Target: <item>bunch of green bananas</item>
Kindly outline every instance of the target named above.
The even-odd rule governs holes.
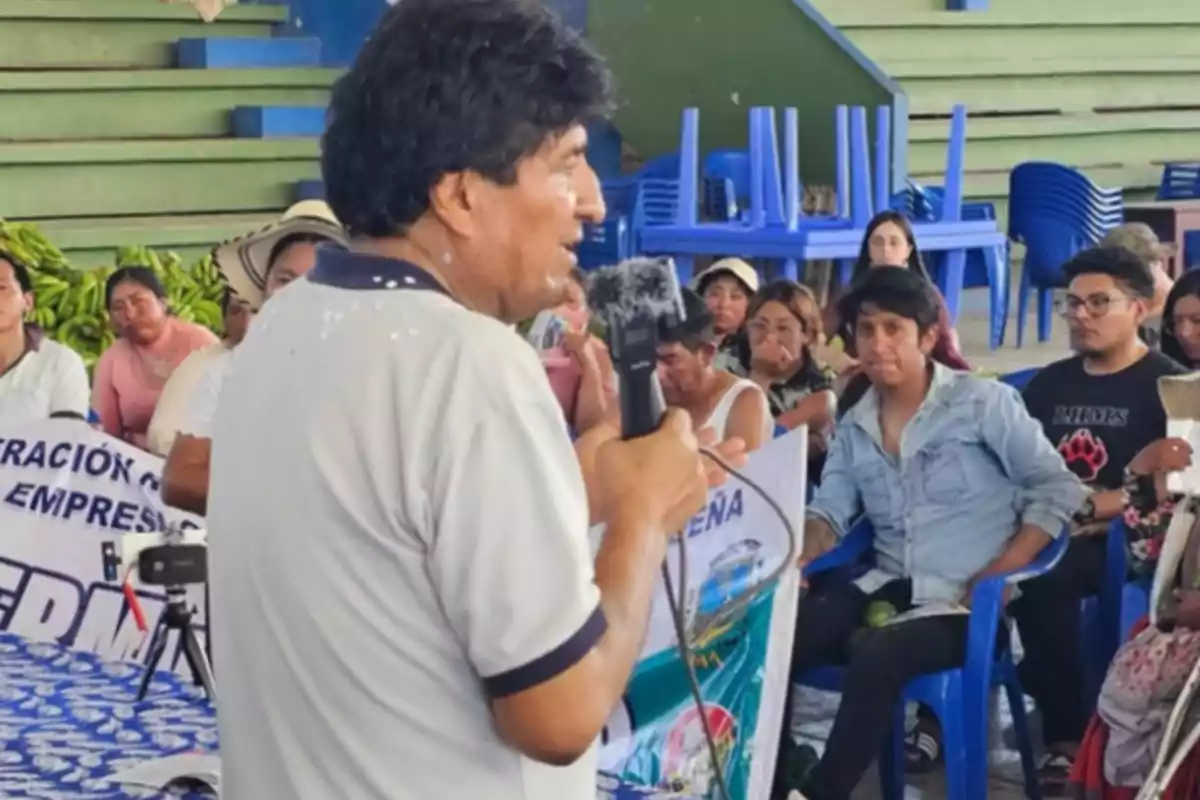
[[[211,257],[206,256],[194,265],[186,268],[177,254],[168,252],[162,254],[142,246],[123,247],[118,250],[114,265],[82,270],[73,268],[61,252],[31,223],[12,223],[0,219],[0,250],[5,250],[30,267],[36,306],[29,319],[56,340],[78,352],[90,370],[104,350],[115,341],[105,302],[105,283],[117,267],[148,266],[160,278],[167,293],[168,306],[180,319],[204,325],[220,335],[223,325],[219,303],[225,284]]]

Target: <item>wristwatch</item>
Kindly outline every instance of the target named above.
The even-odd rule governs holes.
[[[1080,508],[1073,516],[1073,521],[1078,525],[1084,525],[1093,522],[1096,516],[1096,511],[1095,502],[1092,496],[1088,496],[1084,501]]]

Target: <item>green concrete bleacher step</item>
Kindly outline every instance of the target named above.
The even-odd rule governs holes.
[[[1157,57],[1114,59],[1106,55],[1028,59],[983,59],[953,63],[913,59],[880,62],[901,84],[910,98],[910,112],[917,115],[946,113],[947,105],[964,101],[970,109],[1004,113],[1085,110],[1096,108],[1131,108],[1196,107],[1197,101],[1196,85],[1200,77],[1200,54]],[[1190,35],[1200,41],[1200,27],[1195,27]]]
[[[198,258],[209,252],[217,244],[262,228],[279,216],[277,212],[256,214],[220,214],[181,216],[159,215],[124,217],[107,217],[38,221],[39,227],[67,256],[70,263],[78,267],[91,267],[111,263],[118,247],[137,244],[178,253],[187,260]]]
[[[1069,165],[1127,164],[1136,153],[1152,153],[1159,172],[1163,162],[1194,160],[1200,153],[1200,110],[1183,111],[1145,111],[1103,114],[1091,113],[1021,117],[975,117],[968,121],[969,148],[966,154],[967,169],[981,171],[1003,171],[1020,162],[1032,160],[1053,161]],[[944,166],[947,122],[939,120],[915,120],[910,122],[909,169],[915,173],[936,172]]]
[[[0,69],[168,67],[174,64],[175,41],[196,36],[257,37],[270,36],[274,27],[287,21],[288,11],[285,5],[241,3],[229,6],[210,24],[201,20],[188,2],[168,3],[157,0],[0,0]]]
[[[197,70],[150,69],[134,70],[26,72],[0,72],[0,140],[79,140],[108,138],[199,137],[222,136],[229,132],[229,113],[238,105],[326,105],[330,87],[340,71],[330,69],[265,69]]]
[[[0,207],[6,216],[17,218],[58,218],[107,215],[120,216],[261,211],[285,208],[290,202],[297,181],[318,177],[319,142],[314,139],[241,140],[215,139],[0,143]]]

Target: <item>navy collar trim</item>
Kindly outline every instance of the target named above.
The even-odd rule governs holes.
[[[409,262],[373,255],[344,251],[331,248],[321,248],[318,252],[317,262],[308,275],[308,280],[317,284],[348,290],[421,290],[434,291],[451,298],[448,290],[428,272]]]

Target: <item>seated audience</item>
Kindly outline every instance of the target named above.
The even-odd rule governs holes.
[[[1147,305],[1147,320],[1142,324],[1141,337],[1151,348],[1158,348],[1164,317],[1164,306],[1174,283],[1167,273],[1165,265],[1170,255],[1170,249],[1161,244],[1155,232],[1146,223],[1132,222],[1120,225],[1108,232],[1099,243],[1099,247],[1121,247],[1133,253],[1148,269],[1153,279],[1154,293]]]
[[[590,332],[591,314],[585,294],[583,272],[574,270],[568,298],[555,309],[542,313],[534,323],[530,336],[538,341],[532,342],[539,351],[550,382],[570,428],[577,435],[589,430],[602,420],[615,400],[615,388],[612,363],[607,348],[601,340]]]
[[[191,353],[176,369],[162,391],[148,430],[147,449],[151,452],[165,457],[181,427],[187,407],[209,362],[221,354],[230,351],[240,343],[246,334],[252,315],[247,303],[226,287],[221,299],[221,305],[225,335],[221,341]]]
[[[801,567],[836,546],[862,514],[873,525],[875,566],[855,582],[829,585],[802,599],[795,633],[792,675],[829,663],[845,665],[841,701],[823,756],[805,775],[788,724],[784,723],[773,797],[786,798],[788,790],[799,790],[807,800],[847,800],[887,738],[905,685],[917,676],[962,666],[967,644],[968,616],[957,612],[884,622],[876,616],[881,609],[888,617],[927,605],[970,605],[974,584],[987,576],[1027,566],[1058,535],[1084,497],[1083,489],[1047,441],[1011,386],[946,368],[931,357],[938,335],[939,306],[934,288],[912,270],[874,270],[857,283],[841,305],[870,387],[863,399],[837,423],[821,483],[807,512]]]
[[[96,366],[92,402],[105,432],[140,447],[145,447],[147,430],[162,390],[173,372],[192,352],[216,343],[217,337],[207,329],[172,316],[167,306],[165,290],[157,275],[148,267],[130,266],[116,270],[107,281],[105,298],[112,324],[118,336],[117,341],[102,354]]]
[[[1150,443],[1166,435],[1166,418],[1158,397],[1158,378],[1183,371],[1167,357],[1150,350],[1137,334],[1154,296],[1154,281],[1145,264],[1124,248],[1095,248],[1081,252],[1062,267],[1069,282],[1063,307],[1075,356],[1043,368],[1024,391],[1025,403],[1069,468],[1092,492],[1074,517],[1076,530],[1064,558],[1054,570],[1023,585],[1021,598],[1012,606],[1026,654],[1020,665],[1023,685],[1041,709],[1047,751],[1040,769],[1045,794],[1061,795],[1089,715],[1083,691],[1084,678],[1080,639],[1080,601],[1099,592],[1105,573],[1107,523],[1123,511],[1122,473],[1136,454]]]
[[[911,225],[903,215],[893,211],[884,211],[874,217],[869,224],[854,268],[851,287],[872,269],[884,267],[907,268],[933,285],[916,244]],[[959,350],[957,337],[941,294],[935,288],[934,292],[938,305],[938,339],[931,354],[934,360],[953,369],[969,370],[970,366]],[[858,374],[857,362],[851,360],[839,380],[840,395],[837,413],[843,414],[856,403],[869,386],[869,381]],[[836,332],[836,338],[852,360],[856,357],[853,333],[840,318],[837,304],[831,302],[826,312],[825,329]]]
[[[25,321],[35,302],[30,273],[26,266],[10,254],[0,250],[0,419],[36,420],[69,414],[86,415],[89,408],[89,390],[87,373],[80,356],[72,350],[47,338],[43,332]]]
[[[278,223],[252,235],[217,248],[213,257],[235,296],[241,300],[252,314],[257,312],[272,296],[306,274],[315,264],[318,246],[346,247],[348,243],[345,233],[327,205],[320,201],[304,201],[287,210]],[[169,450],[163,473],[162,498],[171,506],[204,515],[207,508],[211,446],[211,426],[225,378],[232,366],[232,357],[235,351],[231,349],[209,360],[198,380],[176,436]]]
[[[1170,623],[1152,627],[1142,619],[1111,663],[1097,705],[1074,763],[1071,779],[1081,800],[1133,800],[1148,777],[1155,758],[1163,744],[1165,724],[1189,674],[1200,660],[1200,585],[1196,582],[1200,548],[1200,532],[1192,525],[1182,574],[1158,576],[1175,592],[1170,599],[1175,608],[1163,608],[1159,615]],[[1149,445],[1134,458],[1127,470],[1125,519],[1131,532],[1130,558],[1133,572],[1145,578],[1159,569],[1158,558],[1175,508],[1186,508],[1194,517],[1197,513],[1196,501],[1166,492],[1166,474],[1189,467],[1193,453],[1187,441],[1165,438]],[[1190,800],[1200,785],[1200,746],[1193,747],[1158,800]]]
[[[1193,370],[1200,367],[1200,270],[1193,270],[1185,273],[1173,286],[1164,304],[1163,323],[1159,348],[1162,353],[1184,367]]]
[[[830,380],[812,353],[812,346],[823,343],[820,308],[814,295],[809,288],[790,280],[777,280],[763,287],[751,300],[746,327],[750,358],[734,365],[733,373],[750,378],[766,392],[772,417],[777,425],[791,430],[802,425],[809,426],[814,450],[823,452],[826,435],[832,422],[836,402]]]
[[[686,320],[676,323],[661,322],[659,327],[658,374],[666,404],[688,411],[696,429],[713,428],[718,441],[736,437],[745,442],[747,452],[756,449],[772,437],[774,426],[764,391],[751,380],[738,377],[716,367],[717,341],[713,316],[702,299],[691,289],[683,289],[683,296]]]
[[[716,336],[717,354],[715,362],[718,369],[728,370],[745,357],[745,344],[743,333],[750,298],[759,290],[759,277],[754,267],[742,259],[730,257],[718,260],[696,277],[694,284],[697,292],[703,297],[712,317]]]

